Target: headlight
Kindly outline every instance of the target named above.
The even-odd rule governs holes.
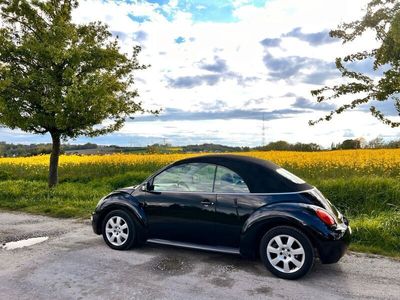
[[[98,208],[107,197],[109,195],[105,196],[99,200],[99,201],[96,206],[96,210]]]

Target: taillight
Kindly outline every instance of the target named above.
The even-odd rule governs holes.
[[[322,209],[317,209],[316,212],[317,215],[326,225],[331,226],[337,223],[335,221],[334,219],[329,213]]]

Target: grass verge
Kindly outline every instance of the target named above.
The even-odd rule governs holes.
[[[349,217],[353,231],[353,239],[350,250],[386,255],[400,258],[400,181],[395,178],[369,177],[344,178],[315,180],[309,178],[309,182],[317,186],[343,213]],[[100,198],[116,188],[138,184],[148,176],[149,172],[144,171],[136,172],[131,172],[108,177],[101,177],[97,179],[77,181],[64,180],[55,189],[49,190],[45,181],[41,180],[6,180],[0,181],[0,209],[21,211],[58,217],[67,217],[88,218]]]

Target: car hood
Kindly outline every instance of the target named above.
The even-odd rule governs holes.
[[[133,193],[138,186],[137,185],[135,186],[131,186],[118,189],[113,192],[122,192],[129,193],[129,194]]]

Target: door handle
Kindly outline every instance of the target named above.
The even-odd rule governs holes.
[[[204,199],[201,201],[201,205],[202,203],[205,207],[206,206],[214,205],[214,202],[213,202],[208,199]]]

